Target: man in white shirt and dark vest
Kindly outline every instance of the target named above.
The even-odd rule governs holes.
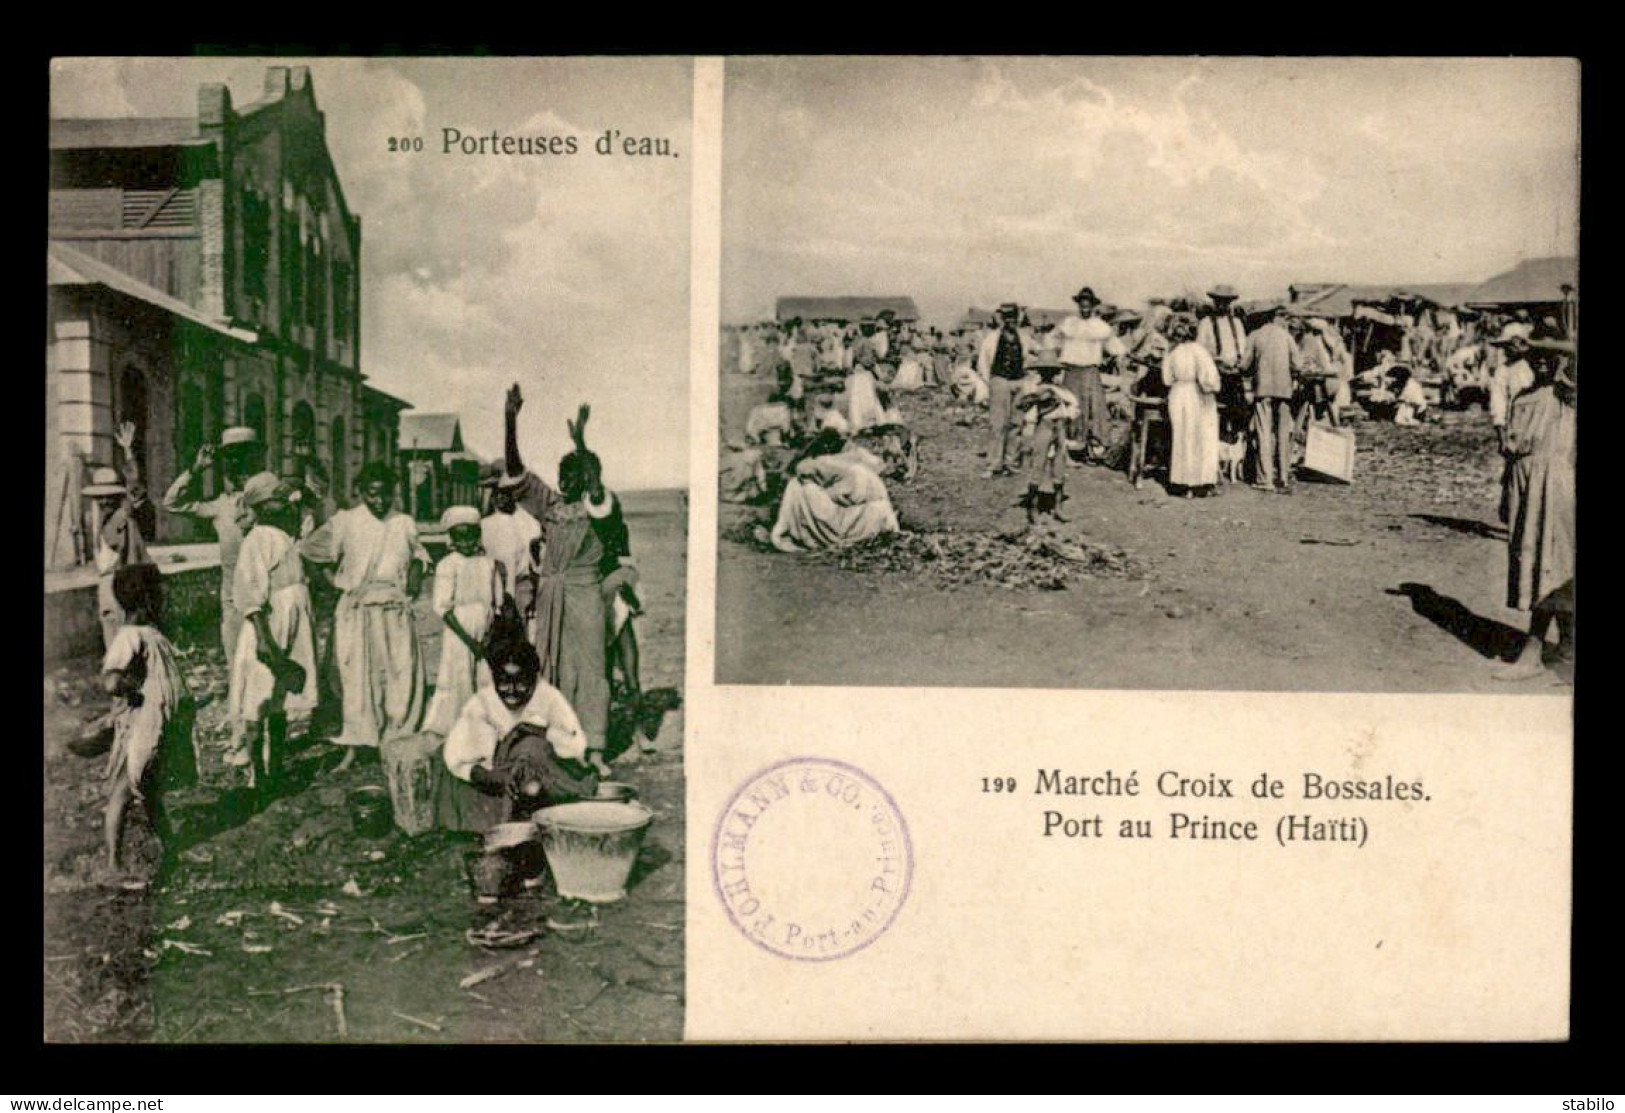
[[[1014,474],[1014,439],[1019,429],[1014,402],[1026,374],[1026,359],[1032,343],[1020,327],[1021,309],[1013,302],[999,306],[999,327],[984,334],[978,356],[978,370],[989,386],[989,409],[991,432],[987,478]]]

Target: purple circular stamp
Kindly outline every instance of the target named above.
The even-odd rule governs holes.
[[[711,846],[711,864],[716,891],[734,925],[758,946],[783,958],[824,962],[847,956],[873,943],[893,922],[910,892],[913,861],[906,823],[894,800],[871,776],[849,764],[824,758],[795,758],[762,769],[735,791],[721,814]]]

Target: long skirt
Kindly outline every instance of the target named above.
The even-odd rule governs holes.
[[[1095,366],[1081,366],[1067,365],[1063,375],[1063,385],[1078,399],[1079,415],[1073,425],[1074,440],[1086,443],[1090,438],[1103,447],[1109,443],[1110,426],[1104,387],[1099,368]]]
[[[786,489],[771,536],[772,543],[782,551],[815,550],[844,547],[885,533],[896,532],[900,526],[888,497],[851,505],[839,505],[821,485],[808,481],[793,481]]]
[[[608,676],[607,653],[609,617],[603,592],[603,578],[593,569],[572,569],[560,574],[544,575],[539,584],[536,620],[537,645],[546,678],[559,690],[574,709],[590,750],[603,750],[607,743],[611,691]]]
[[[1169,389],[1167,403],[1171,429],[1169,483],[1187,487],[1210,486],[1217,483],[1219,460],[1219,416],[1216,396],[1203,392],[1195,382],[1176,382]]]
[[[342,687],[344,724],[341,735],[333,740],[336,744],[361,747],[377,747],[381,741],[418,733],[422,725],[426,702],[427,678],[409,601],[363,602],[348,593],[340,601],[336,610],[334,636]]]
[[[1516,459],[1507,475],[1509,569],[1508,573],[1507,606],[1530,611],[1575,578],[1575,471],[1566,460],[1530,456]]]
[[[490,672],[485,662],[476,659],[471,650],[448,626],[441,631],[441,655],[433,697],[429,703],[423,730],[447,735],[467,702],[482,685],[490,683]],[[478,603],[464,603],[456,606],[452,612],[465,631],[477,641],[484,638],[491,624],[492,614],[489,605]]]

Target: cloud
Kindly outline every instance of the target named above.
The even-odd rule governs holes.
[[[362,217],[362,370],[380,386],[428,411],[457,411],[471,447],[492,456],[501,450],[502,392],[516,379],[527,386],[522,431],[526,455],[545,472],[567,446],[563,417],[582,401],[593,403],[595,443],[612,484],[637,487],[687,485],[689,167],[685,159],[600,158],[587,142],[605,127],[672,139],[680,154],[688,153],[691,70],[682,59],[275,59],[275,65],[308,65],[330,148],[349,206]],[[259,97],[268,60],[238,59],[90,59],[53,69],[53,112],[60,115],[185,115],[195,111],[198,83],[225,81],[239,106]],[[583,153],[568,157],[441,154],[441,134],[447,126],[475,135],[574,135]],[[422,137],[422,153],[390,152],[389,137]]]

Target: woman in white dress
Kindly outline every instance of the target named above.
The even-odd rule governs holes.
[[[298,513],[292,502],[293,488],[269,473],[260,473],[244,483],[242,503],[256,522],[244,539],[235,568],[232,597],[244,619],[235,649],[228,692],[228,715],[232,722],[242,722],[249,749],[251,783],[261,791],[269,791],[278,772],[289,714],[308,713],[316,706],[317,684],[312,614],[307,583],[293,532],[298,528]]]
[[[356,479],[361,505],[339,512],[301,544],[303,556],[312,563],[337,565],[333,582],[343,593],[337,605],[334,634],[343,693],[343,730],[333,742],[346,748],[340,771],[350,765],[358,748],[378,748],[382,742],[419,732],[426,704],[427,675],[413,621],[413,605],[431,561],[419,541],[412,517],[390,510],[395,484],[394,472],[377,461],[364,467]]]
[[[1221,384],[1216,364],[1207,350],[1195,341],[1196,328],[1187,318],[1179,318],[1170,325],[1170,338],[1175,344],[1162,362],[1161,377],[1168,390],[1167,403],[1171,432],[1169,480],[1171,489],[1182,489],[1188,498],[1193,494],[1210,495],[1218,481],[1219,451],[1219,420],[1217,396]]]
[[[845,547],[899,529],[899,523],[880,473],[885,464],[879,457],[847,442],[837,433],[828,430],[812,440],[802,458],[792,468],[794,478],[786,488],[770,538],[775,548],[789,552]]]
[[[496,560],[482,550],[480,517],[472,506],[450,507],[441,518],[453,549],[436,566],[432,607],[445,626],[434,694],[426,714],[424,730],[442,735],[447,734],[463,706],[481,686],[491,683],[483,644],[505,595],[503,571]]]

